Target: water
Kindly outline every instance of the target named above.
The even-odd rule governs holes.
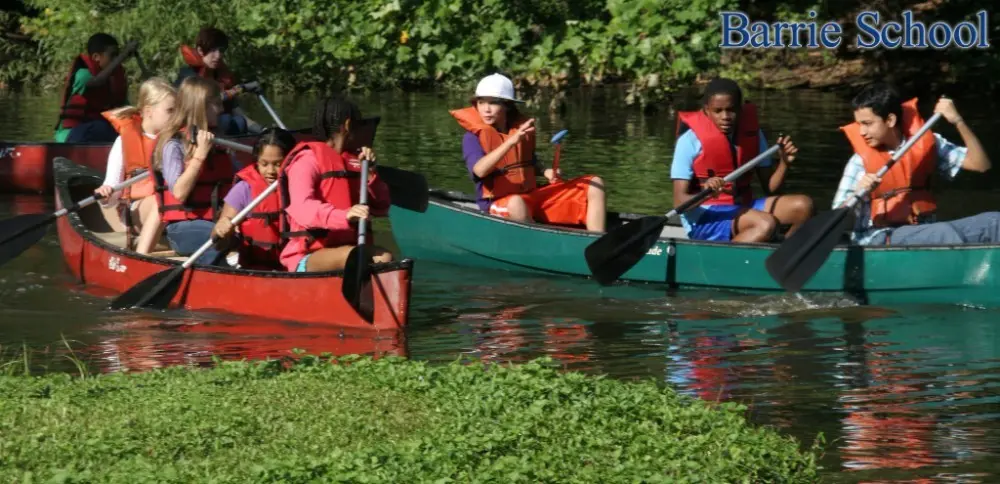
[[[111,313],[104,310],[106,301],[80,289],[65,271],[53,231],[44,241],[0,268],[0,355],[13,355],[27,345],[37,368],[71,369],[66,350],[104,371],[148,369],[173,364],[211,364],[210,355],[232,358],[282,357],[299,347],[311,352],[393,354],[445,363],[463,355],[491,361],[523,361],[546,354],[567,368],[631,379],[652,379],[703,399],[744,402],[749,418],[797,437],[807,446],[822,432],[826,441],[823,461],[833,482],[901,482],[919,478],[950,482],[990,482],[1000,478],[997,460],[1000,449],[1000,342],[996,325],[998,310],[949,306],[861,307],[842,297],[750,296],[712,291],[687,291],[670,297],[651,287],[601,288],[589,281],[477,272],[457,266],[418,261],[411,310],[411,326],[405,335],[374,337],[337,330],[250,320],[215,314],[169,313]],[[620,107],[616,90],[572,91],[563,113],[528,107],[538,116],[540,157],[551,161],[552,148],[543,142],[561,128],[571,130],[563,142],[562,169],[567,176],[595,172],[607,181],[610,209],[651,213],[668,211],[672,193],[667,173],[675,126],[672,111],[645,114]],[[461,106],[465,96],[427,93],[374,95],[358,99],[364,115],[383,115],[375,145],[380,162],[423,172],[434,187],[459,190],[471,189],[460,159],[459,130],[446,111]],[[819,207],[828,207],[850,149],[837,127],[851,120],[847,100],[828,93],[797,91],[750,93],[760,107],[765,133],[790,133],[801,151],[787,181],[788,191],[812,194]],[[55,95],[0,95],[0,139],[48,139],[57,108]],[[996,171],[986,175],[964,174],[953,184],[939,184],[943,216],[956,218],[997,207]],[[957,98],[957,106],[993,154],[1000,143],[989,135],[999,127],[988,101]],[[1,195],[0,217],[53,210],[49,197]],[[310,123],[312,98],[275,98],[270,101],[291,127]],[[377,238],[391,246],[391,228],[383,221],[376,225]],[[265,120],[266,112],[254,102],[246,103],[254,119]],[[939,125],[937,131],[956,141],[960,139],[952,126]]]

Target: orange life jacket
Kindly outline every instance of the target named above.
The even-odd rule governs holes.
[[[536,170],[532,163],[535,147],[535,135],[529,132],[518,145],[508,151],[501,161],[495,165],[494,171],[482,179],[482,195],[484,199],[498,199],[508,195],[527,193],[536,188]],[[450,113],[464,129],[478,136],[481,147],[487,154],[500,146],[511,136],[517,133],[517,128],[513,127],[506,133],[501,133],[493,127],[483,122],[474,106],[451,111]],[[508,121],[511,126],[518,126],[527,120],[522,117]]]
[[[206,220],[215,221],[222,206],[223,198],[231,188],[235,174],[235,170],[229,153],[214,147],[205,161],[196,181],[195,186],[184,202],[179,201],[172,193],[158,173],[156,190],[161,220],[165,223],[188,220]],[[178,132],[187,137],[185,128]],[[149,167],[152,172],[156,173],[153,169],[151,157]]]
[[[916,224],[920,222],[920,218],[934,214],[937,208],[935,198],[930,190],[930,181],[936,166],[937,158],[936,141],[932,131],[927,131],[884,175],[881,182],[871,193],[871,221],[875,227],[889,227]],[[888,151],[870,147],[860,133],[860,125],[856,122],[841,127],[856,153],[862,158],[866,173],[876,173],[892,158]],[[917,109],[917,97],[902,104],[902,119],[900,125],[905,137],[909,138],[925,124]]]
[[[735,129],[736,139],[735,147],[727,137],[702,110],[678,113],[677,138],[690,128],[701,142],[701,151],[692,164],[695,178],[689,186],[689,193],[697,193],[702,189],[701,184],[713,177],[724,177],[732,172],[758,155],[760,145],[758,116],[755,105],[749,102],[743,104]],[[726,183],[722,192],[716,198],[710,198],[703,202],[704,205],[751,205],[753,201],[750,172],[731,183]]]
[[[187,45],[180,45],[180,51],[183,59],[186,64],[197,72],[200,77],[210,79],[218,82],[222,90],[227,90],[231,88],[236,84],[233,75],[228,69],[225,63],[221,61],[210,77],[207,68],[197,50]]]
[[[142,117],[137,114],[124,118],[120,118],[113,115],[113,111],[106,111],[102,114],[119,134],[122,140],[123,163],[122,170],[122,181],[135,176],[140,172],[148,169],[150,164],[157,139],[145,136],[141,128]],[[123,190],[123,198],[129,200],[139,200],[155,193],[155,183],[151,177],[131,185]]]
[[[240,224],[241,242],[239,249],[239,260],[242,267],[267,270],[283,268],[279,261],[281,248],[280,227],[280,195],[276,190],[253,208],[245,220]],[[256,166],[252,164],[241,169],[236,175],[236,180],[242,180],[250,186],[251,199],[255,199],[271,185],[258,172]]]
[[[316,141],[298,143],[286,156],[281,167],[279,191],[280,189],[281,235],[284,239],[306,238],[306,255],[322,248],[334,247],[357,243],[357,228],[347,231],[332,231],[325,229],[309,228],[301,225],[285,213],[285,208],[290,204],[290,195],[287,180],[287,173],[292,161],[302,150],[313,150],[320,171],[319,196],[322,201],[330,204],[337,208],[346,210],[359,203],[360,183],[360,164],[347,162],[343,156],[325,143]],[[366,229],[366,241],[371,241],[371,230]]]
[[[84,53],[74,59],[65,81],[60,112],[56,127],[61,123],[61,128],[70,129],[84,122],[100,119],[103,111],[116,108],[125,104],[127,97],[127,82],[123,67],[120,65],[113,70],[111,75],[103,86],[88,88],[81,94],[71,94],[75,73],[82,68],[87,68],[92,76],[97,76],[101,70],[88,54]]]

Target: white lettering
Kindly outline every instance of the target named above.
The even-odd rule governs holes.
[[[116,272],[122,273],[127,270],[127,266],[122,264],[119,257],[114,256],[109,258],[108,265],[109,270]]]

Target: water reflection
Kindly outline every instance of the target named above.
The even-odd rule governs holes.
[[[206,320],[198,318],[182,319],[127,316],[98,328],[93,332],[100,340],[85,352],[93,357],[102,371],[142,371],[176,365],[209,366],[215,356],[223,360],[256,360],[294,358],[298,350],[317,355],[328,354],[335,356],[358,354],[376,357],[389,356],[407,356],[404,335],[398,332],[355,331],[331,327],[252,319],[227,320],[223,319]]]

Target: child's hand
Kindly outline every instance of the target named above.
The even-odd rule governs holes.
[[[780,136],[777,141],[780,147],[779,150],[779,157],[782,162],[790,164],[795,160],[798,149],[792,142],[790,136]]]
[[[204,130],[198,130],[196,141],[196,147],[194,157],[202,160],[202,161],[206,160],[212,147],[212,141],[214,138],[214,133],[206,129]]]
[[[348,210],[347,215],[347,220],[350,222],[355,222],[361,219],[367,219],[369,214],[369,209],[367,205],[358,204],[353,206]]]
[[[233,226],[231,218],[226,217],[220,217],[216,224],[214,228],[214,234],[217,239],[224,239],[228,237],[232,234],[233,230]]]
[[[103,185],[98,188],[94,190],[95,195],[100,195],[100,199],[106,199],[110,197],[113,192],[113,187],[108,185]]]
[[[725,186],[726,182],[723,178],[719,177],[712,177],[705,182],[704,187],[713,191],[713,197],[717,196],[721,192]]]

